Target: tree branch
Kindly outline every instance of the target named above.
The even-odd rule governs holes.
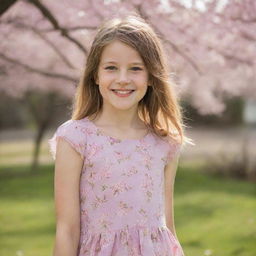
[[[74,26],[72,27],[65,27],[66,31],[70,32],[69,31],[85,30],[94,30],[98,28],[95,26]],[[39,30],[42,32],[51,32],[56,30],[51,28],[49,29],[45,29]]]
[[[65,55],[51,42],[48,38],[39,31],[36,29],[31,27],[32,31],[37,35],[53,49],[56,53],[63,61],[67,66],[68,67],[72,69],[74,69],[75,68]]]
[[[14,5],[17,0],[2,0],[0,6],[0,16],[4,14],[12,5]]]
[[[15,27],[19,29],[28,29],[32,31],[34,33],[47,44],[50,46],[69,68],[73,69],[75,68],[65,55],[46,37],[46,35],[44,35],[42,31],[37,29],[37,28],[30,25],[25,24],[21,22],[17,22],[16,20],[11,20],[11,22],[14,26]],[[10,23],[10,21],[7,22]]]
[[[2,53],[0,53],[0,58],[1,58],[6,61],[10,63],[14,64],[21,67],[30,72],[35,73],[46,76],[47,77],[58,79],[61,79],[66,81],[77,82],[77,79],[74,78],[64,74],[54,73],[49,72],[45,70],[37,69],[39,68],[34,68],[30,66],[27,64],[25,64],[18,60],[16,60],[7,56]]]
[[[69,35],[68,30],[65,28],[60,26],[57,20],[48,8],[44,5],[38,0],[27,0],[28,2],[36,7],[48,21],[52,24],[55,29],[60,31],[62,36],[66,37],[69,40],[78,46],[79,49],[85,54],[87,54],[87,51],[81,43],[77,40]]]

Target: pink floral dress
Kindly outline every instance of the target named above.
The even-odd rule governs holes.
[[[79,120],[69,120],[59,126],[54,135],[49,141],[50,151],[55,160],[57,138],[62,137],[79,153],[84,160],[80,181],[80,212],[81,224],[80,241],[77,256],[183,256],[183,251],[179,242],[166,225],[164,205],[164,167],[171,158],[180,153],[181,146],[172,139],[162,139],[149,131],[142,139],[127,139],[121,140],[105,134],[91,121],[86,117]]]

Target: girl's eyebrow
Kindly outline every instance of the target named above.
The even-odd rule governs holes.
[[[133,62],[129,64],[135,65],[139,65],[143,66],[144,64],[141,62]],[[106,62],[101,63],[103,64],[117,64],[117,62],[113,61],[108,61]]]

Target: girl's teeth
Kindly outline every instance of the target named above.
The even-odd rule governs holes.
[[[132,90],[125,90],[127,91],[121,90],[123,91],[115,90],[111,90],[114,91],[116,93],[124,95],[129,94],[130,94],[134,91]]]
[[[130,91],[115,91],[121,94],[126,94],[132,92]]]

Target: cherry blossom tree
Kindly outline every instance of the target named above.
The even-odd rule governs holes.
[[[82,69],[86,60],[87,53],[98,25],[111,17],[121,16],[132,11],[136,11],[151,24],[164,43],[172,71],[170,75],[176,83],[178,94],[192,105],[202,114],[221,114],[225,109],[225,99],[237,96],[245,98],[256,98],[255,74],[256,70],[256,2],[252,0],[237,1],[233,0],[193,0],[189,1],[181,0],[96,0],[78,1],[65,0],[61,1],[39,0],[24,0],[16,1],[6,0],[0,11],[1,16],[0,23],[0,90],[5,93],[14,97],[22,98],[31,90],[35,90],[45,93],[54,93],[68,97],[72,97]],[[40,138],[37,143],[37,148],[40,143]]]

